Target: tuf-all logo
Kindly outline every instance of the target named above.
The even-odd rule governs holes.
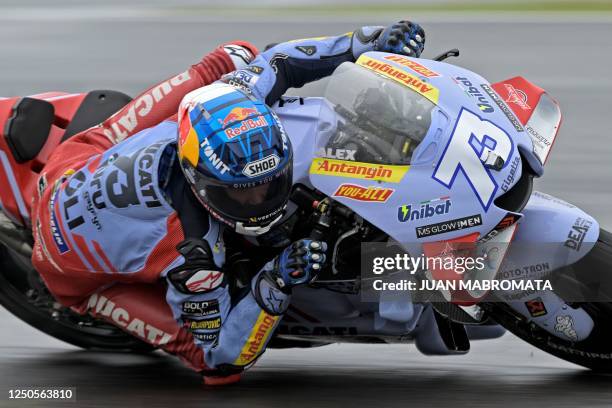
[[[191,292],[195,293],[200,292],[204,292],[212,290],[220,286],[223,280],[223,273],[219,271],[203,270],[199,270],[187,280],[186,284],[186,288]]]
[[[260,176],[268,173],[272,171],[277,168],[280,162],[279,157],[275,154],[264,157],[265,158],[248,163],[244,168],[242,172],[246,177],[252,178]]]
[[[172,92],[173,88],[177,87],[184,83],[190,79],[189,71],[185,71],[149,90],[132,103],[130,103],[129,108],[126,112],[120,111],[111,117],[111,129],[104,129],[105,136],[114,144],[120,142],[132,133],[137,127],[139,123],[139,118],[146,118],[152,111],[155,105],[159,103]],[[124,112],[121,116],[115,117],[120,112]]]
[[[342,197],[365,202],[386,202],[395,190],[390,188],[374,187],[370,186],[366,188],[362,186],[353,184],[341,184],[334,194],[335,197]]]
[[[450,190],[461,173],[474,192],[485,211],[488,209],[499,186],[493,176],[490,169],[486,167],[484,163],[490,155],[494,155],[503,160],[503,169],[508,164],[508,160],[513,150],[513,142],[509,135],[502,129],[492,122],[482,119],[476,114],[462,107],[453,131],[432,177]]]
[[[247,341],[243,347],[239,356],[234,362],[234,365],[243,366],[252,362],[260,353],[266,343],[267,339],[273,330],[276,322],[279,317],[269,315],[262,310],[253,328]]]
[[[105,297],[94,293],[88,300],[87,309],[93,311],[96,315],[100,315],[108,318],[113,321],[116,325],[123,328],[127,331],[154,345],[162,345],[168,343],[172,338],[171,334],[165,332],[137,318],[131,318],[127,310],[116,306],[116,304]]]
[[[384,57],[384,59],[395,62],[401,65],[409,68],[419,74],[428,78],[441,76],[436,72],[435,72],[413,60],[401,55],[393,54]]]

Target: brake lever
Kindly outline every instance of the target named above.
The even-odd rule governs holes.
[[[448,58],[453,57],[457,57],[461,54],[460,53],[459,49],[455,48],[450,50],[449,50],[444,53],[437,56],[438,57],[433,58],[433,60],[440,62],[445,60]]]

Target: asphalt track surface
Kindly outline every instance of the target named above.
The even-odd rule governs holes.
[[[0,406],[54,406],[58,404],[8,401],[7,388],[76,387],[77,402],[65,406],[208,407],[241,406],[461,406],[544,406],[567,407],[612,405],[612,377],[595,374],[541,352],[508,335],[499,340],[475,343],[467,356],[424,357],[411,345],[334,345],[312,350],[270,350],[238,385],[222,389],[205,389],[196,377],[172,358],[161,354],[138,356],[81,351],[37,332],[0,309]],[[461,22],[455,18],[436,22],[436,17],[423,17],[428,38],[425,56],[431,57],[444,50],[458,46],[463,55],[453,62],[477,71],[492,82],[520,74],[543,87],[558,99],[566,116],[544,178],[537,183],[537,188],[576,204],[597,218],[605,229],[612,229],[612,141],[610,132],[612,81],[609,69],[612,62],[612,23],[603,21],[593,23],[499,21]],[[49,90],[80,91],[109,88],[135,94],[159,80],[185,68],[217,43],[231,39],[248,39],[260,46],[288,39],[346,32],[365,23],[380,23],[390,19],[375,18],[371,21],[309,21],[275,22],[203,18],[157,19],[71,18],[59,21],[39,15],[14,19],[0,15],[0,96],[22,95]],[[316,93],[320,86],[292,92],[304,95]]]

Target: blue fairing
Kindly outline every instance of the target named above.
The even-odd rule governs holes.
[[[408,170],[399,182],[360,179],[339,175],[309,174],[311,163],[318,153],[320,140],[327,140],[337,129],[339,118],[332,105],[324,98],[290,98],[280,106],[273,107],[286,128],[294,149],[294,182],[312,186],[345,205],[388,234],[393,239],[403,243],[420,243],[455,238],[474,233],[484,236],[498,225],[509,212],[495,205],[495,199],[505,193],[520,179],[523,169],[522,161],[526,160],[531,171],[539,176],[544,170],[534,154],[532,141],[525,131],[518,131],[495,104],[482,108],[482,100],[466,94],[465,84],[489,84],[485,79],[465,69],[444,63],[419,59],[420,64],[440,75],[432,78],[420,78],[439,89],[439,101],[432,112],[431,125],[425,137],[414,153]],[[534,196],[522,212],[523,217],[515,241],[531,240],[539,242],[555,242],[563,244],[573,223],[579,216],[591,220],[592,225],[581,249],[556,258],[555,262],[560,265],[572,263],[587,253],[597,240],[598,226],[592,218],[577,208]],[[493,140],[494,151],[505,160],[500,170],[486,168],[482,173],[486,182],[491,182],[492,190],[483,189],[481,180],[470,178],[467,171],[458,165],[449,178],[441,177],[439,170],[444,158],[453,147],[453,137],[457,138],[457,129],[463,116],[492,134],[497,131],[497,140]],[[393,189],[393,194],[384,202],[358,201],[343,197],[332,197],[342,183],[351,183],[366,187]],[[415,208],[421,203],[442,198],[450,202],[438,214],[418,219],[401,220],[398,211],[403,205]],[[477,216],[481,224],[468,228],[426,236],[419,236],[416,230],[427,225]],[[482,138],[474,140],[473,133],[467,141],[478,154],[478,146],[488,144],[485,132]],[[381,57],[382,53],[367,53],[368,56]],[[464,149],[466,155],[474,154],[468,149]],[[479,193],[491,191],[490,197]],[[461,156],[456,162],[463,163]]]

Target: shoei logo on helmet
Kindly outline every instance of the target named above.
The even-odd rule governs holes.
[[[280,162],[280,158],[275,154],[264,157],[265,158],[248,163],[244,168],[242,172],[244,175],[250,178],[256,177],[268,173],[277,168]]]

